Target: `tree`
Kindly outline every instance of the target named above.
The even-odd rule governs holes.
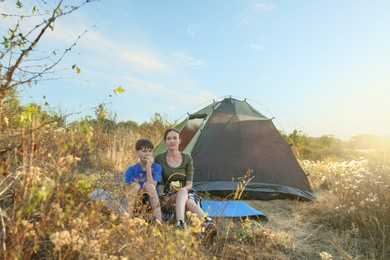
[[[41,106],[34,104],[26,106],[20,106],[18,99],[18,87],[37,83],[43,80],[56,79],[55,71],[65,56],[69,53],[86,31],[77,37],[74,42],[62,51],[40,51],[38,47],[44,43],[44,35],[51,30],[55,30],[55,22],[59,19],[72,13],[84,5],[96,0],[35,0],[36,6],[32,6],[30,1],[17,0],[14,11],[0,12],[1,27],[6,24],[11,24],[0,40],[0,195],[0,259],[22,259],[41,258],[51,250],[46,250],[48,238],[58,222],[47,222],[53,216],[51,212],[56,201],[68,209],[80,195],[79,191],[85,190],[85,186],[74,190],[81,175],[75,176],[72,172],[72,168],[78,160],[70,151],[83,144],[91,136],[88,127],[80,139],[76,134],[68,133],[62,126],[64,117],[50,114],[44,111]],[[34,223],[34,235],[28,236],[24,223]],[[68,214],[70,220],[77,218],[78,212]],[[77,5],[66,5],[65,2],[77,2]],[[48,258],[62,258],[60,253],[58,257],[53,256]],[[1,8],[4,2],[0,0],[0,9]],[[65,183],[74,183],[71,185],[62,185]],[[75,65],[74,69],[79,70]],[[70,196],[73,191],[77,191]]]
[[[9,99],[14,99],[18,86],[36,83],[43,79],[49,79],[49,75],[52,75],[56,66],[62,61],[65,55],[71,51],[78,41],[86,31],[81,35],[67,48],[59,54],[54,50],[50,54],[35,52],[43,37],[49,30],[54,30],[55,22],[59,19],[74,12],[84,5],[96,0],[82,0],[76,5],[64,5],[65,0],[56,0],[53,8],[49,2],[43,0],[37,1],[38,5],[34,5],[28,10],[23,6],[24,1],[18,0],[15,6],[15,13],[0,13],[3,20],[16,20],[2,38],[0,53],[0,126],[2,126],[4,121],[4,103]],[[36,23],[30,22],[38,20]]]

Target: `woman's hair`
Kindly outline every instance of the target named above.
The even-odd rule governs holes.
[[[180,132],[174,128],[171,128],[167,129],[164,133],[164,141],[165,141],[167,136],[169,132],[173,132],[172,131],[177,133],[180,134]]]
[[[137,151],[143,149],[154,149],[154,145],[153,144],[149,139],[146,138],[142,138],[138,140],[135,145],[135,148]]]

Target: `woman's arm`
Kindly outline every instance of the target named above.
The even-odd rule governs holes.
[[[192,181],[186,181],[186,184],[183,188],[187,190],[188,191],[192,189],[193,183]]]

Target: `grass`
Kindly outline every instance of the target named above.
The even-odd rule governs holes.
[[[308,166],[311,172],[316,174],[316,186],[321,188],[317,191],[318,197],[316,202],[306,206],[301,209],[304,216],[303,221],[309,221],[315,225],[323,225],[325,229],[333,231],[332,240],[334,254],[347,256],[352,259],[357,257],[367,259],[387,259],[390,254],[390,207],[389,202],[390,196],[388,192],[390,180],[390,173],[389,154],[377,153],[355,160],[338,162],[334,161],[310,162]]]
[[[9,151],[6,160],[8,172],[3,171],[0,178],[0,254],[2,259],[28,259],[32,258],[67,259],[257,259],[390,259],[390,195],[389,191],[390,175],[390,154],[385,152],[372,152],[348,161],[341,161],[336,158],[317,161],[302,160],[301,164],[309,175],[309,179],[316,192],[317,200],[310,202],[301,202],[289,200],[257,201],[247,202],[269,216],[269,221],[245,218],[241,219],[217,218],[218,234],[213,241],[204,241],[199,231],[199,222],[192,216],[187,217],[193,220],[189,232],[175,231],[171,223],[151,224],[147,212],[143,211],[137,217],[108,210],[105,204],[91,201],[88,197],[96,187],[110,188],[118,196],[122,191],[121,180],[125,168],[136,161],[132,146],[140,134],[118,129],[108,134],[83,124],[66,129],[50,126],[22,135],[20,149]]]

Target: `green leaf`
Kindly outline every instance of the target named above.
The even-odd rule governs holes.
[[[58,7],[55,12],[56,14],[57,15],[62,14],[62,9],[59,7]]]
[[[20,0],[18,0],[16,4],[16,7],[19,9],[23,7],[23,6]]]
[[[126,91],[120,86],[118,87],[112,91],[115,93],[113,94],[122,93]]]
[[[102,112],[98,113],[98,117],[103,118],[107,115],[105,111],[100,111]]]

